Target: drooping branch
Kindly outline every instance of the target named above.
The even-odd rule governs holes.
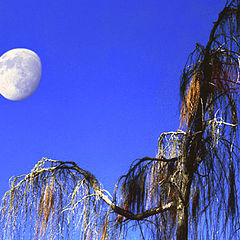
[[[176,203],[172,202],[169,203],[163,206],[154,208],[149,210],[147,210],[141,213],[135,214],[130,211],[128,211],[116,205],[109,197],[110,196],[105,193],[105,190],[102,190],[100,185],[98,181],[94,175],[89,172],[84,170],[77,166],[78,165],[74,162],[69,162],[55,161],[53,162],[60,163],[60,165],[56,167],[56,169],[60,168],[65,169],[71,169],[75,170],[79,173],[84,176],[89,183],[98,197],[100,198],[116,213],[123,216],[128,219],[133,220],[143,220],[143,219],[156,214],[165,212],[173,207],[176,207]],[[155,158],[145,157],[138,162],[142,162],[150,160],[150,161],[171,162],[175,161],[180,158],[176,157],[171,159],[162,158],[162,159]],[[48,159],[48,161],[54,161],[49,159]]]
[[[206,49],[206,53],[208,54],[211,48],[212,43],[216,40],[216,32],[220,24],[222,24],[223,20],[227,18],[230,12],[231,13],[237,14],[237,9],[233,8],[232,5],[235,1],[236,0],[233,0],[220,12],[218,18],[216,22],[214,22],[214,25],[210,33],[208,42],[205,49]]]
[[[11,188],[5,195],[3,199],[3,203],[1,209],[1,214],[3,225],[6,229],[4,236],[7,236],[18,230],[14,227],[20,216],[21,215],[26,222],[28,214],[35,209],[35,221],[31,220],[31,224],[35,224],[35,238],[43,236],[51,224],[53,232],[55,227],[56,229],[61,222],[69,221],[74,215],[70,216],[81,206],[85,213],[81,218],[85,229],[91,223],[96,227],[97,223],[93,224],[93,219],[97,220],[98,210],[92,211],[101,203],[100,198],[110,208],[111,212],[120,215],[126,219],[139,221],[154,215],[163,213],[176,207],[175,202],[169,202],[138,213],[134,213],[117,205],[108,192],[103,189],[101,185],[93,174],[80,168],[75,162],[52,160],[44,158],[40,160],[29,174],[20,176],[12,179]],[[153,161],[171,162],[177,159],[161,159],[145,157],[139,161],[143,162],[148,160]],[[92,235],[92,229],[86,229],[86,233],[89,231]],[[54,218],[58,219],[55,222]]]

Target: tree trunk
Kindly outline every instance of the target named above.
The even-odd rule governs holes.
[[[187,163],[188,163],[190,159],[184,157],[183,162],[182,182],[181,185],[181,198],[178,203],[177,210],[177,240],[188,240],[188,210],[189,204],[190,190],[191,186],[192,176],[191,172]]]
[[[187,240],[188,238],[188,210],[186,206],[183,206],[185,205],[181,203],[178,207],[177,214],[177,240]]]

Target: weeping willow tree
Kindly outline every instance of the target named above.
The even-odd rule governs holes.
[[[3,197],[1,208],[1,239],[126,239],[129,233],[135,231],[139,235],[138,239],[175,239],[179,240],[194,239],[239,239],[239,230],[238,187],[239,161],[238,112],[240,88],[239,72],[240,64],[240,0],[234,0],[227,3],[212,28],[206,47],[196,43],[196,49],[190,54],[182,75],[180,87],[181,97],[180,130],[162,133],[158,140],[158,154],[154,157],[145,157],[134,161],[126,175],[121,176],[112,195],[106,191],[93,174],[80,168],[75,162],[67,162],[43,158],[36,165],[29,174],[12,178],[10,182],[11,188]]]

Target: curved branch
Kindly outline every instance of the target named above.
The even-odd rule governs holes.
[[[125,210],[117,206],[116,205],[112,206],[112,208],[114,212],[119,214],[131,220],[142,220],[151,216],[161,213],[165,212],[175,207],[176,207],[176,203],[172,202],[169,203],[164,205],[160,207],[152,208],[154,209],[147,210],[141,213],[137,214],[133,214],[132,212],[128,211]]]
[[[104,190],[102,190],[98,181],[93,174],[78,167],[76,163],[74,162],[62,162],[58,161],[62,164],[57,168],[64,168],[71,169],[75,170],[85,177],[88,182],[93,189],[97,196],[103,200],[109,207],[111,207],[114,212],[125,217],[126,218],[132,220],[142,220],[156,214],[164,212],[171,209],[171,208],[176,207],[176,205],[173,201],[163,206],[154,208],[143,212],[138,214],[133,214],[133,213],[122,208],[118,206],[111,200],[109,198],[104,192]],[[154,160],[154,161],[158,160],[165,162],[175,161],[179,158],[167,159],[162,159],[146,157],[140,160],[144,161],[149,160]],[[64,164],[70,164],[74,166],[64,166]]]
[[[206,53],[208,54],[211,48],[211,46],[214,40],[214,37],[218,27],[223,20],[226,16],[227,13],[232,10],[232,11],[234,10],[230,8],[234,1],[232,1],[229,5],[224,8],[222,12],[219,13],[218,19],[215,23],[214,21],[214,25],[211,31],[209,38],[209,40],[206,46]]]
[[[126,218],[132,220],[141,220],[149,217],[156,214],[164,212],[171,209],[171,208],[175,207],[175,203],[171,202],[165,205],[158,207],[153,208],[142,212],[142,213],[135,214],[116,205],[113,200],[109,197],[110,195],[106,190],[102,189],[100,184],[96,177],[88,171],[84,170],[78,166],[75,162],[67,161],[61,161],[44,158],[38,162],[34,168],[30,173],[26,175],[22,175],[14,178],[12,182],[11,189],[5,194],[4,199],[9,196],[13,193],[24,184],[29,181],[33,181],[43,174],[49,173],[53,176],[57,171],[62,170],[72,170],[83,176],[85,180],[93,190],[96,196],[103,200],[116,214],[121,215]],[[158,159],[146,157],[140,160],[145,161],[149,160],[156,161],[165,161],[163,162],[173,161],[177,160],[177,158],[166,160],[168,159]],[[51,167],[45,167],[45,163],[51,163]],[[24,178],[21,180],[19,179]]]

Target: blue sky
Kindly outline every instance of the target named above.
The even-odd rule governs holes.
[[[225,0],[188,0],[170,1],[149,0],[94,1],[88,0],[56,1],[1,0],[0,5],[0,55],[13,48],[27,48],[36,52],[42,60],[42,77],[38,88],[32,96],[22,101],[16,102],[0,97],[0,127],[1,164],[0,173],[0,197],[8,188],[8,180],[11,176],[29,173],[37,161],[44,157],[61,160],[74,161],[81,167],[92,172],[106,188],[112,190],[118,177],[126,172],[134,159],[146,156],[154,156],[157,152],[157,141],[161,132],[178,129],[179,123],[179,84],[180,76],[188,55],[194,48],[196,42],[203,44],[207,42],[210,31],[220,11],[224,6]]]

